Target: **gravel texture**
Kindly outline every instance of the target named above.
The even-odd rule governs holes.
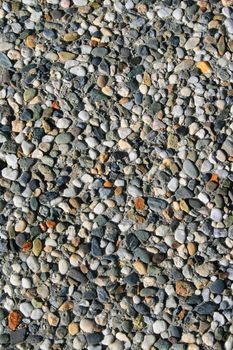
[[[38,0],[0,1],[0,308],[0,349],[18,350],[233,350],[233,285],[233,105],[233,0],[167,0],[161,1],[141,0]]]

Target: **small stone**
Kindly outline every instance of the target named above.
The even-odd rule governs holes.
[[[212,302],[206,302],[202,304],[197,306],[195,309],[196,312],[201,315],[207,315],[211,314],[215,311],[216,311],[218,307],[217,304],[216,304]]]
[[[230,156],[232,157],[233,155],[233,140],[229,138],[227,138],[222,145],[222,149]]]
[[[19,220],[15,225],[15,231],[18,232],[22,232],[26,229],[27,225],[25,221],[23,220]]]
[[[49,313],[47,317],[48,322],[50,326],[55,327],[58,325],[59,321],[59,317],[54,314],[50,312]]]
[[[94,321],[90,319],[82,319],[80,322],[80,328],[83,332],[88,333],[93,333],[95,329],[96,326]]]
[[[56,136],[55,141],[58,144],[67,144],[71,142],[73,138],[72,134],[67,132],[68,133],[63,132],[65,133],[62,133]]]
[[[69,324],[68,329],[69,334],[73,336],[77,334],[79,331],[79,327],[78,323],[73,322]]]
[[[64,259],[60,259],[58,264],[59,272],[63,275],[65,275],[68,271],[69,267],[69,263]]]
[[[27,264],[30,270],[33,270],[31,271],[35,273],[39,272],[40,267],[37,260],[34,256],[29,256],[26,261]]]
[[[97,81],[97,85],[101,88],[102,88],[107,85],[108,80],[107,77],[102,75],[103,76],[98,76]]]
[[[6,68],[11,68],[12,66],[12,64],[9,58],[2,52],[0,52],[0,66]]]
[[[31,314],[31,319],[34,320],[39,320],[41,319],[43,315],[43,311],[40,309],[34,309]]]
[[[167,329],[167,323],[163,320],[158,320],[154,322],[153,325],[153,330],[155,334],[160,334],[166,331]]]
[[[210,218],[211,216],[211,219],[217,222],[221,222],[222,220],[222,212],[221,210],[217,208],[213,208],[211,211]]]
[[[58,51],[58,56],[61,62],[65,62],[71,60],[73,60],[75,58],[75,54],[70,52],[64,51],[60,51],[59,53]]]
[[[26,328],[22,328],[10,333],[10,344],[13,345],[19,344],[23,342],[24,342],[24,341],[26,337],[27,330]]]
[[[43,248],[43,247],[42,243],[40,239],[36,238],[37,239],[33,240],[33,244],[32,249],[33,254],[37,257],[39,256]]]
[[[169,17],[170,15],[171,17],[172,11],[173,10],[167,7],[162,7],[162,8],[158,10],[157,14],[160,18],[165,19]]]
[[[138,187],[131,185],[129,185],[127,189],[127,190],[129,194],[130,195],[135,198],[137,197],[141,197],[142,196],[142,192],[141,191]]]
[[[32,287],[32,284],[30,279],[29,278],[25,278],[26,277],[22,278],[21,284],[22,282],[22,288],[29,289]]]
[[[9,344],[10,338],[9,334],[3,334],[5,333],[1,334],[0,335],[0,345],[5,345]]]
[[[133,264],[134,269],[141,275],[145,275],[147,273],[147,269],[145,264],[138,260],[137,262],[136,260]]]
[[[80,66],[75,66],[70,69],[71,74],[73,74],[77,76],[82,77],[86,76],[86,69],[84,67]]]
[[[105,205],[102,203],[98,203],[94,209],[93,211],[96,215],[100,215],[100,214],[104,213],[104,212],[106,209]]]
[[[197,168],[196,165],[191,161],[192,160],[186,159],[183,164],[183,169],[186,174],[190,177],[194,179],[197,177],[198,177],[199,173]]]
[[[231,18],[227,18],[224,22],[226,28],[229,34],[233,34],[233,20]]]
[[[220,294],[224,291],[225,287],[225,282],[223,280],[217,279],[210,287],[210,291],[215,294]]]
[[[194,294],[195,289],[192,283],[184,281],[176,281],[176,291],[177,295],[180,295],[185,297],[190,296]]]
[[[109,350],[124,350],[124,343],[118,340],[115,340],[115,341],[108,345]]]
[[[93,56],[98,57],[103,57],[107,55],[108,51],[106,48],[98,47],[97,47],[93,49],[91,53]]]
[[[4,42],[0,42],[0,52],[8,51],[9,50],[13,48],[13,44],[12,43]]]
[[[74,5],[76,5],[78,7],[86,6],[88,2],[87,0],[73,0]]]
[[[78,33],[76,32],[68,32],[70,33],[66,33],[63,38],[64,41],[67,42],[72,42],[76,40],[77,40],[78,36]]]
[[[167,147],[170,148],[177,150],[179,146],[178,143],[179,142],[177,136],[171,134],[168,136],[167,143]]]
[[[156,341],[156,337],[154,335],[146,334],[144,337],[142,344],[142,350],[150,350],[152,346],[155,342]]]
[[[13,181],[15,181],[18,177],[18,171],[16,170],[14,170],[10,168],[4,168],[2,171],[2,176],[7,179]]]
[[[187,249],[190,256],[192,256],[196,254],[197,250],[197,244],[192,242],[189,242],[187,245]]]
[[[186,43],[185,45],[185,49],[188,50],[192,50],[199,44],[200,40],[199,38],[193,37],[191,38],[189,38]]]
[[[197,63],[196,66],[203,74],[207,74],[212,72],[212,71],[211,67],[209,63],[205,61],[201,61]]]

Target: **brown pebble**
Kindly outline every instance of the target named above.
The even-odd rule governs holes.
[[[108,81],[107,77],[102,75],[103,76],[99,76],[97,79],[97,85],[101,88],[105,87]]]
[[[175,287],[177,295],[184,296],[184,297],[189,296],[191,296],[194,292],[194,287],[192,283],[184,281],[176,281],[176,285]]]
[[[189,242],[187,245],[187,249],[190,256],[193,256],[197,251],[197,244],[192,242]]]

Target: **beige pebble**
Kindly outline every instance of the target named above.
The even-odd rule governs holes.
[[[141,275],[145,275],[147,273],[147,269],[145,264],[143,262],[139,261],[135,261],[133,264],[134,269]]]
[[[95,322],[93,320],[89,319],[82,319],[80,322],[80,328],[83,332],[88,333],[92,333],[94,331],[95,327]]]
[[[25,221],[23,220],[19,220],[15,225],[15,231],[18,232],[22,232],[26,229],[27,225]]]
[[[73,322],[68,325],[68,330],[69,334],[73,336],[74,335],[76,335],[79,331],[79,325],[77,323]]]
[[[58,317],[52,313],[49,313],[48,316],[47,320],[48,320],[49,325],[55,327],[58,325],[59,321],[59,317]]]
[[[187,244],[187,249],[190,256],[193,256],[197,251],[197,247],[196,243],[190,242]]]

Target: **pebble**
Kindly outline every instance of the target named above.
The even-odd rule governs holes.
[[[183,164],[183,169],[186,174],[190,177],[194,179],[197,177],[198,177],[199,173],[197,168],[193,162],[188,159],[186,159]]]
[[[219,222],[222,220],[222,214],[221,210],[217,208],[213,208],[211,211],[211,212],[210,216],[212,220]]]
[[[80,66],[74,66],[76,67],[72,67],[70,70],[70,73],[75,75],[76,76],[81,77],[85,77],[86,75],[86,69],[84,67]]]
[[[59,272],[63,275],[64,275],[68,272],[69,266],[68,262],[64,259],[60,259],[58,264]]]
[[[233,228],[232,197],[233,124],[232,119],[232,73],[233,33],[232,0],[210,1],[124,1],[50,0],[39,2],[35,0],[10,1],[4,0],[0,9],[0,103],[1,107],[0,130],[0,263],[1,273],[0,343],[3,348],[70,349],[89,350],[116,349],[200,350],[207,348],[232,350],[233,342],[231,283],[233,279],[231,264]],[[12,315],[18,315],[15,330],[9,329]]]
[[[160,334],[166,331],[167,329],[167,323],[165,321],[161,320],[158,320],[154,322],[153,325],[153,330],[155,334]]]

